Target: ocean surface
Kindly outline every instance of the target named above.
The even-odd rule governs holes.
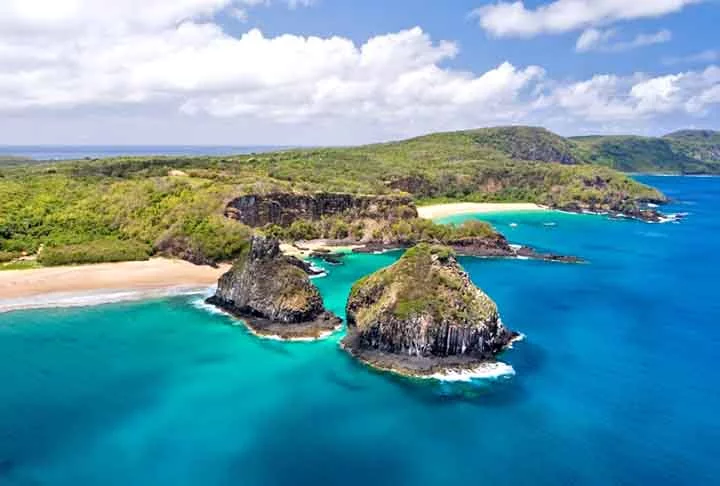
[[[339,335],[322,342],[292,344],[256,339],[226,316],[204,309],[200,295],[84,308],[24,311],[0,315],[0,482],[1,486],[154,485],[192,486],[353,485],[717,485],[720,477],[720,303],[717,280],[720,273],[720,178],[641,177],[677,200],[668,211],[691,213],[681,224],[651,224],[558,213],[483,215],[516,242],[584,257],[590,263],[573,265],[514,260],[461,259],[474,281],[497,301],[506,325],[527,335],[501,358],[515,369],[515,375],[469,383],[446,383],[408,380],[366,369],[338,350]],[[350,286],[359,277],[393,262],[399,254],[349,256],[344,266],[328,266],[330,276],[315,280],[331,309],[341,314]]]
[[[290,147],[250,146],[180,146],[175,145],[165,146],[151,146],[143,145],[139,146],[125,145],[114,146],[110,145],[106,146],[97,145],[93,146],[61,146],[0,146],[0,157],[18,157],[27,158],[39,161],[58,160],[73,160],[128,156],[223,156],[239,154],[260,153],[285,149]]]

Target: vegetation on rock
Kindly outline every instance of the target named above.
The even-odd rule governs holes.
[[[343,343],[351,353],[381,367],[417,374],[433,371],[439,366],[465,365],[490,360],[507,346],[516,335],[505,328],[500,320],[496,304],[473,284],[457,262],[453,250],[447,247],[422,244],[411,249],[395,264],[360,280],[352,288],[347,307],[348,334]]]

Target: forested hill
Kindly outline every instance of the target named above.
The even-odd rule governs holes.
[[[600,136],[574,137],[569,140],[576,145],[575,154],[586,162],[604,165],[626,172],[668,173],[683,174],[720,174],[720,132],[705,130],[683,130],[659,138],[632,136]]]
[[[7,259],[21,252],[33,253],[43,246],[46,262],[55,253],[58,262],[112,259],[134,259],[156,254],[168,254],[206,263],[230,259],[241,249],[250,229],[223,216],[228,201],[240,196],[283,192],[302,193],[326,192],[377,195],[409,195],[418,203],[433,201],[513,201],[534,202],[557,208],[580,211],[586,209],[634,214],[645,201],[662,202],[662,194],[606,167],[587,164],[576,143],[539,128],[514,127],[436,134],[398,142],[347,148],[321,148],[224,157],[134,157],[0,166],[0,259]],[[299,239],[314,232],[301,225],[287,237]],[[397,233],[414,229],[403,226],[391,230]],[[334,227],[342,228],[347,222],[337,221]]]

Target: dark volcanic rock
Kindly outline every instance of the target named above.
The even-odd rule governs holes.
[[[581,263],[585,261],[579,257],[540,252],[530,247],[524,246],[519,247],[510,245],[503,235],[497,233],[487,237],[470,237],[457,239],[444,242],[443,244],[455,251],[458,255],[483,258],[515,258],[519,257],[550,262],[573,263]],[[413,243],[374,243],[370,242],[362,247],[353,249],[353,253],[375,253],[411,247]]]
[[[260,227],[270,224],[288,226],[299,219],[316,221],[325,216],[349,216],[355,218],[390,219],[398,218],[407,219],[417,217],[417,211],[411,197],[377,196],[362,196],[338,193],[297,194],[293,193],[271,193],[273,194],[243,196],[232,201],[226,206],[225,215],[252,227]]]
[[[278,241],[262,237],[254,237],[251,245],[241,256],[229,271],[220,278],[217,293],[207,301],[239,317],[256,333],[264,335],[277,335],[283,338],[312,338],[337,328],[341,323],[340,319],[325,310],[319,291],[309,280],[304,263],[292,257],[283,256],[280,251]]]
[[[396,264],[359,281],[353,288],[347,306],[348,333],[343,342],[343,347],[356,357],[377,367],[409,375],[425,375],[448,369],[468,367],[492,360],[516,338],[517,334],[506,329],[501,322],[495,303],[473,284],[457,262],[450,248],[419,245],[408,251]]]

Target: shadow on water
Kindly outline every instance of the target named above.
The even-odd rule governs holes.
[[[254,340],[256,345],[266,351],[268,351],[277,355],[290,358],[294,355],[290,350],[287,344],[282,342],[268,339],[261,338],[254,336],[248,331],[247,333],[249,338]]]
[[[330,371],[325,374],[325,379],[329,382],[339,387],[351,392],[358,392],[366,390],[367,387],[357,384],[345,379],[336,372]]]
[[[374,443],[372,448],[359,446],[352,438],[343,438],[342,430],[331,430],[325,427],[317,427],[314,421],[303,415],[295,415],[286,413],[278,417],[257,428],[261,431],[252,442],[252,446],[236,454],[223,475],[222,484],[269,485],[285,484],[306,485],[314,484],[375,485],[373,486],[407,484],[408,472],[412,470],[403,455],[398,453],[402,448],[397,439],[390,437]]]

